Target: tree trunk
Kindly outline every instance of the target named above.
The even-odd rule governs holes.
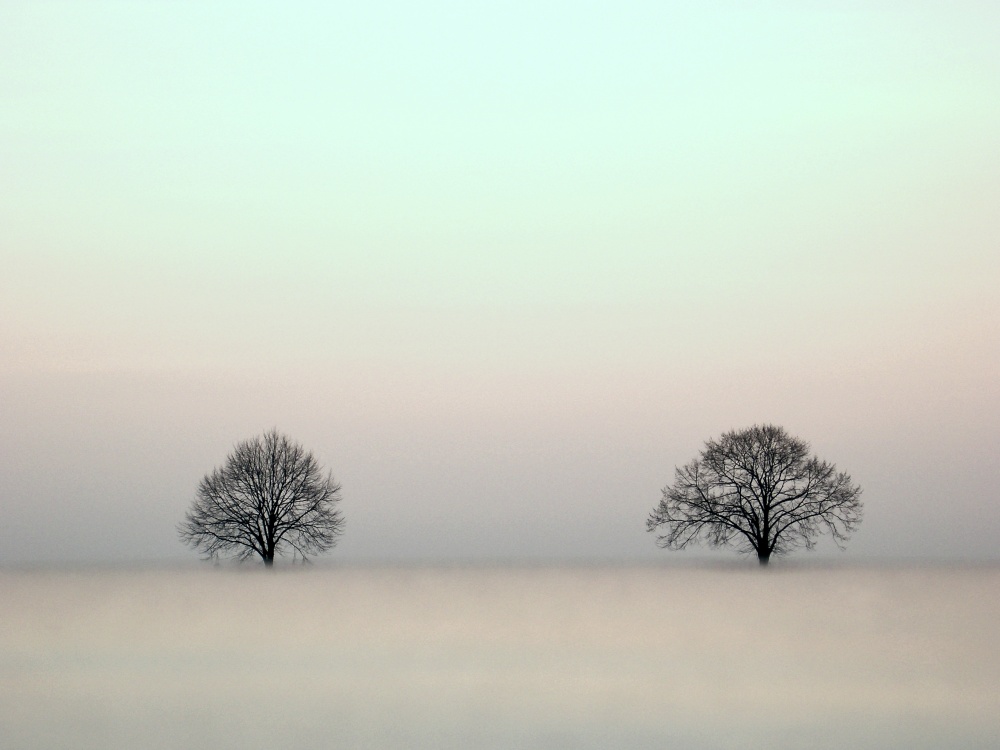
[[[769,563],[770,551],[758,550],[758,561],[761,566],[767,566]]]
[[[266,568],[270,568],[273,567],[276,549],[276,545],[269,535],[265,535],[264,540],[262,557]]]

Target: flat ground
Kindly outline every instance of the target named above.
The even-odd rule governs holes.
[[[1000,567],[829,568],[781,563],[764,572],[744,560],[739,566],[704,568],[376,568],[236,569],[60,571],[0,572],[0,729],[4,748],[81,748],[274,747],[389,748],[747,748],[1000,748],[1000,654],[995,637],[1000,616]]]

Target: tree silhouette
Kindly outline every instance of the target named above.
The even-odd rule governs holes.
[[[323,474],[315,458],[299,444],[273,429],[263,435],[238,443],[221,468],[217,468],[201,480],[194,500],[178,530],[181,539],[211,559],[230,552],[239,560],[259,555],[266,566],[272,566],[275,556],[291,550],[303,557],[330,549],[342,532],[344,520],[336,506],[340,499],[340,486],[329,473]]]
[[[783,428],[771,425],[756,426],[726,433],[718,440],[708,440],[698,459],[676,469],[674,482],[662,490],[662,498],[647,520],[647,531],[659,531],[658,546],[680,550],[699,540],[714,546],[735,545],[741,552],[755,552],[761,565],[767,565],[771,555],[780,555],[799,547],[812,548],[819,533],[828,532],[840,547],[862,521],[861,490],[846,473],[838,472],[834,465],[809,456],[809,443],[789,435]]]

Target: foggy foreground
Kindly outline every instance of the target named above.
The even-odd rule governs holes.
[[[1000,748],[1000,654],[995,636],[1000,614],[1000,568],[883,569],[795,567],[793,562],[765,572],[747,563],[745,568],[336,569],[133,571],[0,573],[0,737],[4,748],[459,748],[926,748]]]

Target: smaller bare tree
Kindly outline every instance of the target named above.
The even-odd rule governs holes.
[[[230,552],[240,560],[259,555],[266,566],[272,566],[275,556],[291,550],[303,557],[331,549],[342,532],[344,520],[336,506],[340,499],[340,486],[328,471],[325,475],[315,458],[301,446],[276,430],[237,444],[223,466],[214,470],[200,481],[195,500],[178,529],[181,539],[211,559]]]
[[[812,548],[819,533],[826,531],[840,547],[861,522],[860,490],[846,473],[836,471],[836,466],[809,455],[809,444],[788,434],[783,428],[771,425],[757,426],[723,434],[719,440],[708,440],[698,459],[676,470],[674,483],[662,490],[662,498],[647,520],[647,531],[664,530],[656,539],[661,548],[682,549],[701,539],[713,546],[735,545],[741,552],[755,552],[761,565],[767,565],[772,554],[780,555],[798,547]]]

